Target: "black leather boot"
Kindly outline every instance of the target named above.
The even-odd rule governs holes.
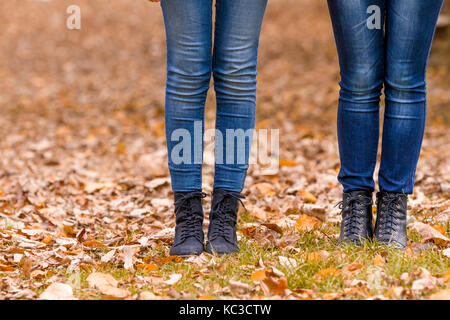
[[[239,207],[239,203],[243,204],[241,199],[245,198],[244,196],[237,192],[228,191],[220,189],[215,189],[213,192],[212,204],[209,218],[210,222],[208,232],[208,239],[206,247],[207,253],[228,254],[234,253],[239,251],[236,230],[237,214]]]
[[[207,195],[200,191],[194,191],[192,192],[177,192],[174,194],[175,202],[175,207],[176,223],[174,243],[170,251],[170,255],[186,256],[187,255],[198,255],[202,253],[204,249],[204,235],[202,227],[203,223],[203,216],[202,199]]]
[[[407,233],[406,229],[407,217],[407,195],[399,193],[381,191],[377,193],[377,218],[375,228],[375,235],[377,242],[385,244],[389,244],[399,249],[405,248],[407,245]]]
[[[340,236],[338,241],[341,243],[350,243],[358,245],[362,244],[365,240],[372,239],[373,235],[372,212],[372,193],[368,191],[355,191],[343,194],[343,201],[340,203],[342,211],[342,219]]]

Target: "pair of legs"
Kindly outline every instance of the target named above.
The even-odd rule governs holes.
[[[384,84],[385,102],[385,111],[383,129],[381,161],[379,175],[379,188],[384,191],[410,194],[413,190],[415,172],[424,132],[426,112],[426,83],[425,78],[427,62],[438,16],[444,0],[328,0],[338,51],[341,70],[341,88],[338,112],[338,133],[341,168],[339,179],[346,192],[357,190],[374,190],[375,186],[373,175],[376,162],[379,136],[379,107],[381,91]]]
[[[247,171],[253,129],[255,125],[257,57],[260,32],[267,0],[216,0],[216,14],[213,46],[212,25],[213,0],[162,0],[161,5],[163,10],[167,40],[167,81],[165,115],[169,165],[174,193],[202,190],[202,175],[204,116],[205,102],[212,74],[217,100],[216,133],[216,158],[214,187],[235,192],[241,192]],[[236,134],[247,133],[244,144],[236,138]]]
[[[161,0],[166,29],[167,43],[167,80],[165,114],[169,165],[175,201],[176,225],[174,242],[170,254],[175,255],[199,254],[204,251],[203,214],[201,199],[206,196],[202,192],[202,176],[204,121],[205,102],[212,74],[217,101],[215,141],[215,167],[214,188],[206,249],[208,253],[216,252],[222,254],[236,252],[238,248],[236,233],[237,212],[247,171],[256,113],[256,83],[258,46],[261,27],[267,0],[216,0],[216,17],[213,37],[213,0]]]
[[[343,218],[340,241],[358,242],[362,239],[370,239],[373,235],[379,242],[392,243],[401,248],[406,246],[406,219],[407,195],[413,192],[415,171],[420,152],[425,127],[426,109],[426,68],[437,20],[444,0],[328,0],[339,57],[341,72],[341,87],[338,111],[338,134],[341,168],[338,178],[344,189],[343,206]],[[373,176],[376,163],[379,137],[379,113],[380,97],[384,86],[385,104],[379,184],[381,192],[377,194],[377,222],[373,231],[372,223],[372,193],[375,188]]]

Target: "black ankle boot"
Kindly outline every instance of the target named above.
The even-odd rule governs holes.
[[[359,245],[366,240],[372,239],[373,235],[372,212],[372,193],[368,191],[354,191],[352,192],[343,194],[343,201],[340,203],[342,211],[342,217],[341,230],[339,240],[340,243],[350,243]]]
[[[191,192],[178,192],[174,193],[175,205],[176,225],[174,243],[170,251],[170,255],[186,256],[187,255],[198,255],[202,253],[204,249],[204,236],[202,227],[203,221],[203,216],[202,199],[207,195],[199,191],[195,191]]]
[[[236,232],[237,213],[239,206],[244,196],[237,192],[228,191],[220,189],[215,189],[213,192],[212,204],[209,218],[210,222],[208,232],[208,239],[206,247],[206,251],[209,253],[226,254],[234,253],[239,251]]]
[[[396,248],[401,249],[407,247],[407,233],[406,229],[407,215],[407,195],[399,193],[380,191],[382,192],[377,193],[377,217],[375,229],[375,236],[378,242],[392,245]]]

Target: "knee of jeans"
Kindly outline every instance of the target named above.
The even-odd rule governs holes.
[[[361,69],[360,71],[354,73],[348,74],[343,74],[342,79],[340,83],[341,89],[341,100],[343,100],[352,103],[361,104],[378,103],[380,100],[381,92],[383,85],[383,80],[382,76],[378,75],[374,72],[370,70],[365,70]]]
[[[425,77],[423,76],[400,74],[402,73],[398,72],[393,76],[387,75],[385,79],[385,90],[386,100],[391,102],[404,103],[406,104],[411,103],[422,103],[426,101],[426,84]]]
[[[173,68],[175,69],[169,69],[167,75],[167,93],[176,96],[187,99],[191,98],[195,98],[202,97],[207,94],[209,88],[211,76],[211,71],[207,69],[208,70],[190,72],[187,70],[182,70]]]
[[[230,99],[234,98],[239,99],[248,99],[252,101],[256,98],[256,88],[257,84],[256,75],[257,75],[256,68],[256,64],[240,63],[232,64],[225,66],[216,67],[213,72],[214,78],[214,86],[217,96],[226,96]]]

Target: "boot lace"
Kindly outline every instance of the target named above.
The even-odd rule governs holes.
[[[357,206],[366,206],[372,203],[372,199],[367,196],[361,195],[353,195],[342,201],[337,204],[341,210],[341,214],[343,218],[342,223],[344,230],[345,235],[356,235],[360,233],[362,225],[360,221],[361,215],[364,214],[364,210]]]
[[[214,217],[214,225],[209,235],[208,236],[210,241],[212,241],[219,237],[223,237],[227,242],[233,243],[232,235],[234,234],[234,227],[236,223],[237,219],[236,212],[234,212],[233,203],[232,199],[234,199],[240,202],[246,211],[245,205],[242,200],[246,197],[238,192],[228,191],[227,192],[219,195],[219,199],[212,208],[212,210]]]
[[[399,197],[394,193],[387,193],[382,196],[381,201],[381,208],[380,212],[381,216],[379,220],[379,233],[378,238],[383,241],[389,241],[396,229],[399,224],[397,214],[398,210],[401,209],[402,204]]]
[[[202,235],[201,228],[198,228],[198,224],[203,222],[201,215],[195,213],[191,205],[191,199],[197,198],[202,199],[206,197],[206,193],[199,191],[194,191],[185,194],[180,198],[175,201],[175,213],[177,217],[178,221],[177,223],[181,226],[180,231],[181,232],[180,237],[181,242],[185,241],[188,237],[195,237],[198,241],[202,242]]]

